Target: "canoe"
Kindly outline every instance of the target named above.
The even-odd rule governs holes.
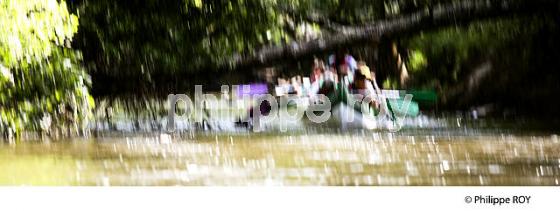
[[[420,105],[417,100],[424,104],[435,104],[437,97],[434,92],[426,91],[382,90],[384,102],[381,102],[381,109],[370,108],[368,104],[354,103],[354,105],[349,105],[349,102],[356,102],[349,90],[338,84],[326,94],[331,104],[331,118],[325,123],[316,124],[308,120],[304,121],[313,125],[321,125],[334,126],[342,128],[356,128],[371,129],[390,128],[395,126],[398,119],[416,117],[420,114]],[[312,98],[302,97],[300,106],[305,110],[308,105],[314,103]],[[408,94],[412,94],[412,100],[407,102],[404,97]],[[289,104],[289,108],[294,109],[296,105]]]
[[[407,104],[405,100],[405,96],[409,93],[398,90],[382,90],[382,99],[384,99],[384,102],[379,102],[386,110],[393,118],[397,116],[402,116],[415,117],[419,115],[419,104],[415,100],[415,96],[413,93],[411,101]],[[349,102],[356,102],[358,99],[354,99],[352,94],[349,94],[348,90],[339,84],[334,90],[330,92],[327,96],[333,107],[341,103],[350,104]],[[361,107],[365,106],[358,103],[354,103],[354,105],[351,105],[355,110],[361,113],[365,109]],[[381,110],[376,109],[372,113],[375,117]],[[408,105],[407,109],[402,106]]]

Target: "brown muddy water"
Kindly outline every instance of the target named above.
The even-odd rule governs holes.
[[[465,185],[469,186],[490,185],[543,185],[558,186],[560,181],[560,140],[553,132],[538,133],[520,132],[513,130],[480,130],[460,128],[456,129],[436,129],[414,130],[395,133],[359,130],[342,132],[334,130],[327,130],[320,132],[274,133],[199,133],[184,137],[157,134],[145,135],[116,135],[86,139],[39,141],[22,141],[12,144],[6,143],[0,144],[0,185],[97,185],[101,186],[156,185],[170,186],[177,185],[240,185],[273,186],[290,185],[344,185],[348,186],[363,185],[423,185],[450,186]]]

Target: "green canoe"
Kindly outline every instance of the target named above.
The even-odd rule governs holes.
[[[390,99],[386,99],[385,103],[390,113],[389,115],[394,119],[397,116],[401,116],[414,117],[418,116],[420,112],[418,100],[424,103],[435,103],[437,96],[434,92],[426,91],[410,91],[390,90],[395,93]],[[330,101],[332,106],[342,103],[348,104],[348,102],[356,102],[351,94],[349,94],[349,90],[341,85],[342,84],[337,84],[334,91],[327,95]],[[405,101],[404,97],[405,97],[407,93],[412,95],[412,101],[409,102],[408,109],[404,109]],[[358,102],[351,106],[360,113],[362,113],[362,107]],[[371,115],[375,115],[379,114],[379,110],[375,109],[372,109]]]

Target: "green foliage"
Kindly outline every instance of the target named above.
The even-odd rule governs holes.
[[[77,31],[78,21],[76,16],[69,14],[65,3],[59,3],[55,0],[32,0],[28,1],[18,0],[4,0],[0,2],[0,24],[2,27],[0,29],[0,52],[2,64],[9,68],[16,67],[26,69],[31,62],[39,62],[50,56],[52,49],[65,43]]]
[[[427,66],[428,62],[426,57],[421,51],[417,50],[411,50],[409,57],[408,64],[409,70],[412,72],[418,72],[424,70]]]
[[[90,70],[99,71],[112,77],[132,77],[151,82],[156,77],[163,75],[175,75],[183,73],[197,73],[215,69],[218,64],[227,64],[232,55],[239,53],[249,53],[267,46],[281,45],[306,38],[306,32],[319,36],[325,30],[318,24],[311,23],[307,18],[311,16],[339,20],[343,23],[363,23],[375,17],[374,13],[382,12],[379,8],[383,8],[383,1],[299,0],[170,0],[163,1],[152,0],[83,0],[70,3],[80,14],[81,27],[77,45],[83,53]],[[306,27],[311,29],[306,31]]]
[[[440,30],[432,32],[419,34],[408,40],[405,44],[411,49],[415,49],[410,56],[408,63],[410,66],[417,84],[420,86],[426,85],[431,86],[438,84],[445,87],[456,84],[464,80],[464,76],[474,69],[476,64],[486,60],[498,57],[501,60],[514,58],[513,54],[520,51],[511,51],[517,47],[523,45],[522,41],[531,40],[537,31],[544,26],[545,22],[542,19],[533,17],[534,18],[508,18],[493,20],[481,21],[470,24],[466,27],[450,27]],[[524,51],[528,52],[528,48]]]
[[[222,62],[225,57],[231,55],[235,52],[245,52],[266,44],[279,44],[286,40],[286,34],[282,31],[283,23],[277,11],[277,1],[244,0],[232,1],[173,0],[164,2],[148,0],[140,1],[123,1],[98,0],[87,1],[74,5],[81,14],[80,18],[83,29],[80,35],[78,44],[92,69],[99,70],[111,75],[125,75],[140,76],[149,81],[155,74],[173,74],[179,72],[189,71],[194,72],[207,65]]]
[[[385,89],[396,89],[398,88],[398,84],[399,84],[397,80],[392,78],[393,77],[388,77],[387,79],[383,81],[382,88]]]
[[[166,79],[177,78],[176,83],[188,82],[205,77],[215,79],[215,70],[221,64],[227,64],[232,55],[252,53],[265,47],[285,45],[334,32],[333,25],[359,25],[433,7],[435,5],[459,0],[220,0],[74,0],[67,3],[63,0],[0,0],[0,131],[20,131],[26,129],[39,129],[52,116],[54,126],[84,128],[95,102],[86,87],[92,84],[87,72],[98,78],[97,84],[110,92],[119,91],[111,82],[130,83],[135,92],[166,85]],[[474,64],[490,57],[497,58],[500,53],[503,63],[512,62],[527,70],[530,63],[513,61],[517,58],[522,61],[530,56],[511,53],[518,45],[518,40],[532,40],[535,33],[551,24],[538,18],[515,17],[511,18],[477,22],[464,27],[451,27],[436,31],[427,32],[404,40],[401,47],[412,49],[407,56],[403,54],[416,86],[432,87],[436,84],[446,87],[462,81]],[[394,75],[387,75],[387,80],[383,83],[385,87],[396,88],[398,83]]]
[[[324,35],[334,31],[327,22],[337,25],[359,25],[400,14],[427,8],[440,2],[447,2],[452,0],[270,0],[118,0],[74,0],[69,2],[70,7],[80,14],[80,32],[77,36],[77,47],[83,52],[88,71],[104,79],[135,82],[141,82],[143,87],[133,84],[126,87],[134,87],[135,91],[152,89],[169,84],[179,84],[180,82],[164,81],[171,78],[192,79],[193,75],[204,77],[214,77],[214,70],[229,62],[234,54],[249,54],[270,46],[288,45],[294,41],[300,41]],[[102,88],[106,88],[107,84],[98,84]]]
[[[76,15],[70,14],[64,1],[50,0],[6,0],[0,2],[0,22],[2,26],[0,30],[0,88],[0,131],[18,133],[25,129],[32,130],[40,129],[40,119],[51,119],[55,125],[84,124],[91,113],[91,104],[87,102],[90,97],[87,86],[90,82],[89,77],[80,65],[81,57],[80,53],[70,49],[70,43],[73,36],[78,31],[78,19]],[[51,129],[44,124],[44,130]]]

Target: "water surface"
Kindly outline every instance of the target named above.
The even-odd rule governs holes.
[[[116,135],[86,139],[39,141],[22,141],[15,144],[3,143],[0,147],[0,184],[5,185],[215,185],[430,185],[559,185],[560,175],[560,142],[555,134],[550,132],[538,133],[520,132],[515,130],[449,128],[443,129],[404,130],[398,133],[358,130],[341,132],[334,129],[310,132],[284,133],[196,133],[185,137],[161,135],[157,133],[138,135]]]

